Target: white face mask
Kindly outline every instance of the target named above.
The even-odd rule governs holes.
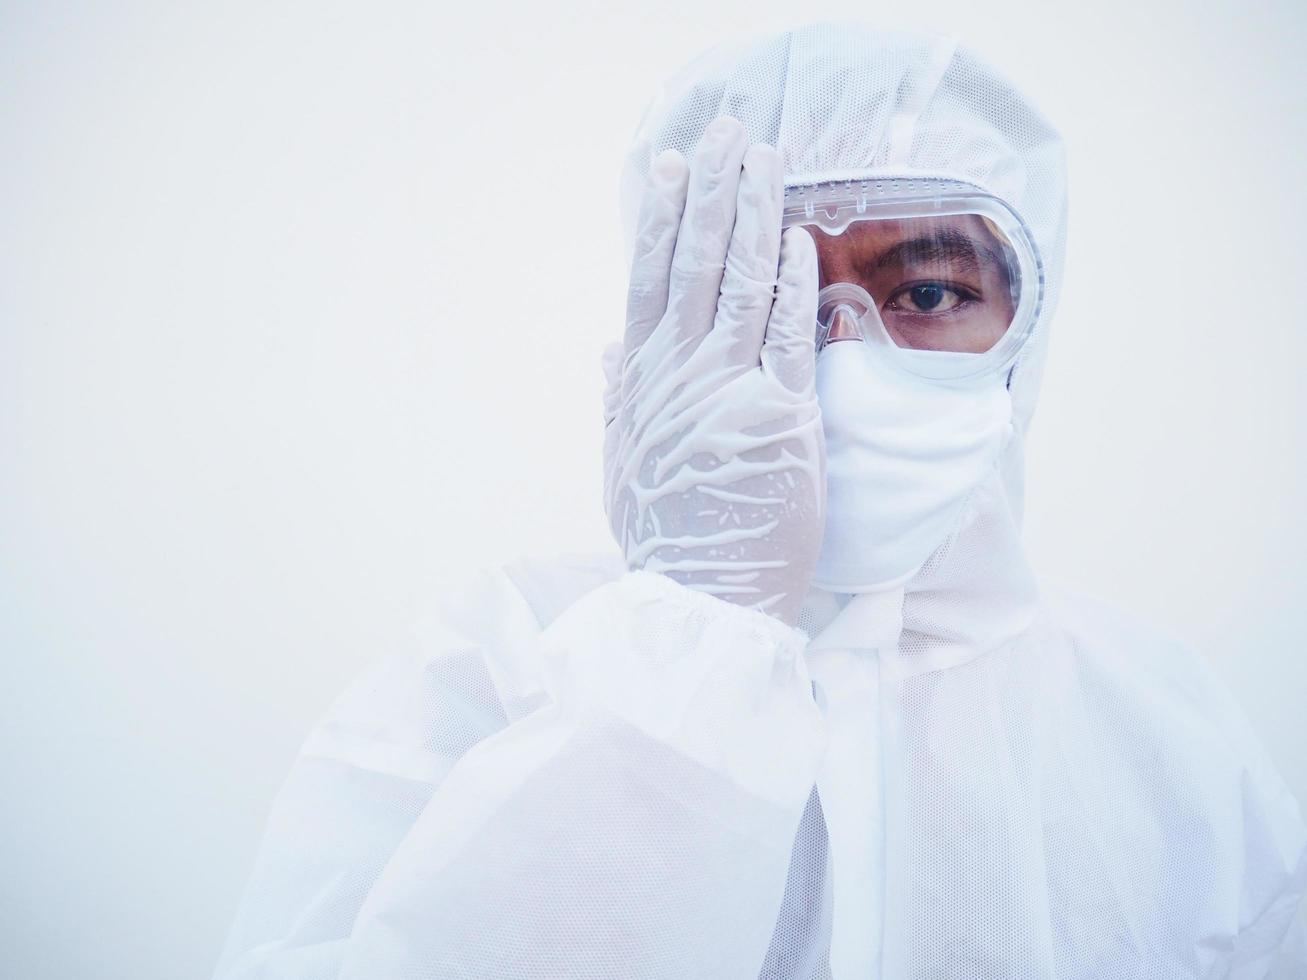
[[[911,578],[948,536],[966,498],[997,463],[1013,430],[1011,402],[1002,372],[964,383],[943,384],[922,379],[894,366],[863,341],[842,341],[828,344],[816,359],[816,385],[825,435],[827,462],[827,514],[825,532],[813,584],[829,591],[859,593],[895,588]],[[952,358],[977,356],[929,351],[902,351],[908,355]]]

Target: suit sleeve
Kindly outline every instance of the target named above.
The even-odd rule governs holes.
[[[446,777],[385,869],[362,909],[345,958],[342,977],[587,978],[757,978],[778,915],[796,832],[821,752],[821,723],[802,664],[803,636],[766,616],[682,587],[661,576],[636,571],[585,595],[540,634],[540,651],[551,702],[473,748]]]
[[[349,727],[325,725],[311,738],[276,807],[256,873],[218,975],[226,978],[555,977],[757,978],[776,924],[796,833],[822,750],[822,725],[802,660],[805,636],[764,615],[691,590],[658,575],[634,571],[588,592],[541,631],[495,624],[514,649],[491,654],[455,643],[427,661],[415,686],[410,671],[366,685]],[[462,624],[517,613],[492,603],[459,611]],[[523,669],[541,689],[534,703],[521,683]],[[390,737],[397,704],[405,737]],[[532,705],[505,714],[503,704]]]

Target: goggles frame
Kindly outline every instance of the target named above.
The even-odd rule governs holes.
[[[996,344],[983,354],[901,348],[889,338],[877,312],[861,321],[862,341],[883,351],[897,367],[928,380],[942,382],[970,381],[1009,370],[1034,332],[1045,297],[1044,267],[1030,230],[1015,209],[999,198],[969,183],[947,178],[913,177],[885,177],[804,183],[785,187],[782,217],[782,228],[799,225],[818,228],[827,234],[838,235],[856,221],[978,215],[988,220],[1002,233],[1020,281],[1011,324]],[[817,324],[818,336],[824,335],[825,326]],[[865,319],[874,319],[874,328],[867,327]]]

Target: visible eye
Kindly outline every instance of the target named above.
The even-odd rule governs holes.
[[[926,282],[913,285],[900,290],[890,297],[886,307],[897,311],[919,314],[938,314],[950,312],[974,297],[967,291],[938,282]]]

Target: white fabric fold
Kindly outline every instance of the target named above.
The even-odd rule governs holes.
[[[897,646],[902,624],[903,590],[856,595],[809,644],[806,657],[827,724],[827,747],[817,784],[829,841],[829,867],[833,882],[833,917],[829,967],[835,980],[874,976],[878,973],[884,900],[884,706],[882,702],[883,671],[897,660]]]

